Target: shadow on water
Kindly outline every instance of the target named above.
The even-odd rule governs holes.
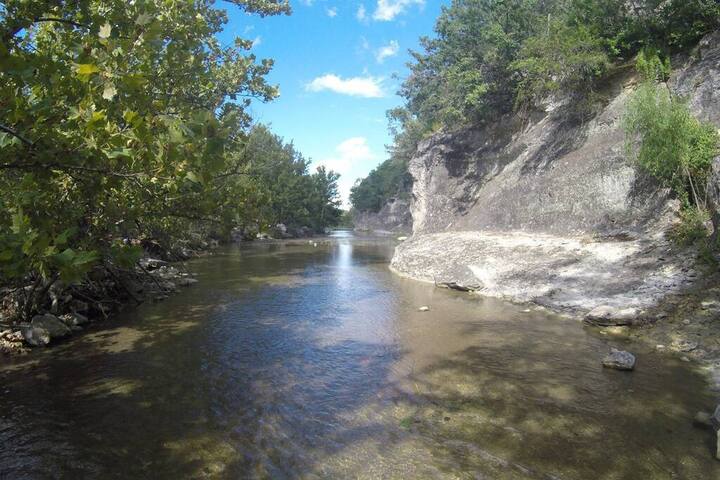
[[[605,341],[587,334],[578,324],[492,300],[479,300],[393,277],[386,269],[392,244],[367,238],[320,243],[268,244],[231,249],[193,263],[201,283],[161,304],[146,305],[52,349],[15,359],[0,367],[3,410],[0,420],[0,478],[561,478],[565,479],[716,478],[720,471],[711,458],[709,435],[689,425],[694,412],[712,404],[701,378],[680,363],[644,351],[636,373],[602,371],[597,360],[607,348]],[[417,305],[432,304],[432,312],[418,313]]]

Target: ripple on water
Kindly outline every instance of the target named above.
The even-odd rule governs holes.
[[[4,406],[0,421],[0,478],[307,478],[688,479],[720,478],[720,468],[712,459],[711,433],[691,427],[695,411],[711,409],[712,401],[702,378],[685,364],[632,344],[640,360],[634,373],[603,370],[599,361],[608,349],[607,339],[593,336],[574,321],[488,299],[476,298],[393,277],[386,267],[394,245],[388,240],[342,237],[319,245],[270,243],[225,249],[218,255],[193,261],[200,283],[165,302],[142,307],[46,351],[7,361],[0,369]],[[431,305],[430,312],[417,312],[418,305]]]

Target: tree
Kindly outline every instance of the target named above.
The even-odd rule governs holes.
[[[0,195],[0,284],[22,277],[75,280],[96,263],[108,264],[129,258],[122,237],[158,237],[170,244],[179,233],[199,221],[218,222],[215,212],[222,192],[228,192],[228,178],[243,174],[242,157],[236,154],[243,146],[250,121],[246,109],[252,99],[272,100],[278,91],[263,79],[272,67],[272,60],[260,60],[248,52],[251,42],[237,38],[232,46],[222,46],[215,36],[227,21],[226,11],[215,8],[212,0],[186,2],[69,0],[63,1],[9,0],[4,3],[0,18]],[[290,13],[286,0],[231,0],[245,11],[262,15]]]

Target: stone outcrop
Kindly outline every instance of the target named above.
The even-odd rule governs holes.
[[[408,168],[413,178],[412,204],[413,238],[398,246],[391,267],[402,275],[439,284],[465,286],[482,294],[544,304],[557,309],[569,309],[584,314],[599,307],[611,312],[623,308],[636,309],[639,315],[666,295],[690,284],[697,275],[693,270],[694,252],[677,248],[665,238],[667,230],[676,222],[679,205],[666,190],[627,159],[623,116],[637,81],[631,71],[609,79],[602,93],[609,101],[592,119],[572,115],[570,106],[557,101],[525,121],[510,115],[488,127],[438,134],[421,143]],[[676,70],[667,84],[672,91],[687,98],[694,115],[720,126],[720,32],[704,38],[693,55],[675,60]],[[623,317],[621,324],[634,323],[633,319]],[[616,324],[609,316],[604,323]]]
[[[399,198],[390,198],[379,212],[354,212],[353,217],[354,229],[357,231],[371,232],[384,234],[399,233],[410,233],[412,230],[412,216],[410,210],[410,200]]]

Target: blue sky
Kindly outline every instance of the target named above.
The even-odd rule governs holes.
[[[253,51],[259,58],[273,58],[276,64],[268,80],[280,86],[281,97],[268,104],[255,103],[251,108],[253,116],[257,121],[270,124],[274,132],[294,143],[298,150],[314,161],[310,168],[323,164],[341,174],[340,188],[344,202],[355,180],[364,176],[387,157],[385,146],[390,143],[385,112],[403,102],[396,94],[399,83],[392,75],[407,76],[408,49],[418,49],[420,36],[431,34],[442,4],[448,4],[450,0],[292,0],[293,15],[263,18],[246,14],[225,2],[231,20],[220,37],[221,43],[228,44],[237,36],[255,40]]]

